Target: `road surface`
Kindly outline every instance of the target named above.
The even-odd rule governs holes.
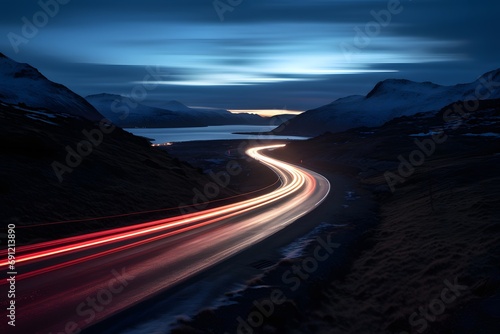
[[[265,156],[262,151],[277,149],[285,145],[271,145],[248,149],[247,154],[272,169],[280,178],[281,186],[270,193],[221,207],[125,227],[16,248],[16,324],[15,329],[7,324],[8,318],[4,318],[0,326],[2,333],[74,333],[155,295],[272,235],[311,211],[325,199],[330,190],[330,184],[326,178],[309,170]],[[8,272],[6,250],[1,251],[0,268],[4,273]],[[4,279],[0,284],[5,295],[10,284]],[[9,306],[7,298],[2,297],[1,305],[4,311]]]

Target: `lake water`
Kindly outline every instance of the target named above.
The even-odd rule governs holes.
[[[160,144],[170,142],[203,141],[207,140],[262,139],[280,139],[301,140],[308,139],[307,137],[287,136],[274,136],[245,135],[233,134],[236,132],[264,132],[273,130],[277,126],[233,125],[226,125],[222,126],[195,127],[187,128],[127,128],[125,130],[135,135],[154,139],[153,143]]]

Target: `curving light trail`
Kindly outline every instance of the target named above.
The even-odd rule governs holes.
[[[300,167],[265,156],[262,151],[281,148],[286,145],[270,145],[248,149],[247,154],[273,170],[281,181],[281,185],[270,193],[246,200],[212,209],[186,214],[181,216],[147,222],[140,224],[20,247],[16,248],[16,267],[19,273],[17,277],[25,293],[41,298],[46,294],[60,294],[53,309],[40,310],[42,304],[34,302],[17,311],[28,315],[32,318],[43,318],[68,307],[96,291],[106,283],[98,274],[125,263],[136,274],[137,287],[130,288],[127,295],[120,295],[116,302],[98,315],[102,318],[149,297],[251,246],[277,232],[312,210],[327,197],[331,186],[325,178],[318,174]],[[76,281],[71,284],[62,281],[70,276],[82,282],[75,292]],[[4,250],[0,264],[1,271],[8,265]],[[44,293],[42,283],[50,281],[53,287]],[[72,295],[65,294],[62,285],[74,290]],[[86,326],[81,319],[75,319],[77,323]],[[55,325],[47,329],[58,329]],[[75,317],[70,311],[69,318]]]

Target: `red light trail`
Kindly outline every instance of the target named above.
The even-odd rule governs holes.
[[[19,316],[25,315],[31,318],[29,326],[46,322],[48,317],[67,308],[71,309],[105,283],[99,275],[114,268],[125,265],[138,277],[126,293],[115,296],[114,304],[99,314],[99,320],[166,289],[183,280],[196,274],[276,233],[311,211],[327,197],[331,186],[324,177],[307,169],[265,156],[262,151],[278,149],[285,145],[270,145],[248,149],[246,153],[274,171],[282,182],[274,191],[249,199],[215,208],[159,220],[30,245],[16,247],[16,267],[18,271],[19,295],[30,295],[35,301],[19,307]],[[51,307],[44,307],[41,303],[45,294],[55,294],[60,296]],[[53,317],[54,324],[46,325],[42,330],[57,330],[59,322],[65,321],[64,316]],[[89,325],[70,311],[66,316],[76,322],[83,328]],[[5,270],[7,263],[3,250],[0,269]],[[74,281],[63,281],[73,276]],[[71,294],[65,293],[65,288],[71,290]]]

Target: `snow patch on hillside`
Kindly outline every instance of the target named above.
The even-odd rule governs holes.
[[[445,107],[458,101],[472,100],[476,99],[476,93],[479,92],[483,98],[493,99],[500,98],[500,69],[485,74],[472,83],[452,86],[443,86],[428,82],[422,83],[399,79],[390,79],[380,82],[365,96],[355,95],[342,98],[322,107],[307,111],[293,119],[286,125],[281,126],[284,133],[292,135],[318,135],[327,131],[338,132],[357,127],[366,126],[379,126],[392,119],[397,117],[414,115],[418,113],[434,113]]]
[[[16,62],[0,54],[0,100],[6,104],[22,106],[28,106],[37,109],[46,109],[58,113],[64,113],[86,118],[93,121],[97,121],[103,118],[87,101],[64,86],[53,82],[49,80],[36,69],[29,65]]]

